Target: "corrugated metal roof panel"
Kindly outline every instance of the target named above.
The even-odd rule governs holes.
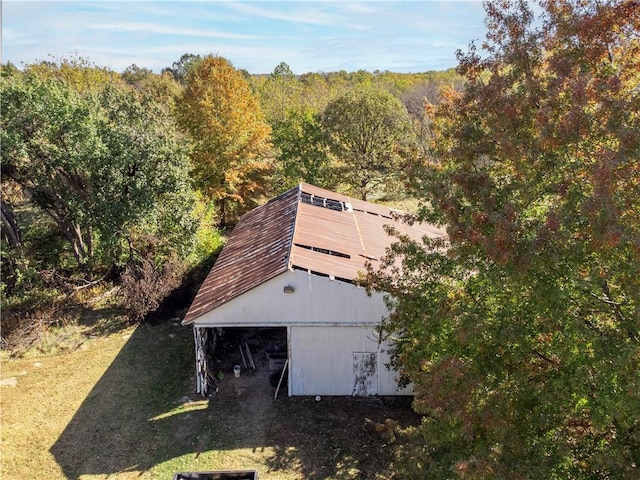
[[[183,322],[188,325],[196,318],[206,313],[290,268],[298,268],[348,281],[356,280],[360,272],[364,272],[367,259],[375,264],[393,240],[384,230],[384,225],[392,225],[398,230],[416,239],[426,235],[431,237],[444,235],[444,231],[432,225],[417,224],[409,226],[393,218],[393,210],[387,207],[366,202],[303,183],[242,217],[229,239],[216,263],[204,282]]]
[[[288,267],[289,254],[296,214],[296,209],[299,191],[296,187],[273,199],[243,216],[235,227],[216,262],[204,281],[182,323],[189,324],[196,318],[214,309],[218,306],[246,292],[267,280],[285,271]]]

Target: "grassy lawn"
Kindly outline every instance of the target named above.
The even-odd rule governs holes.
[[[324,398],[319,402],[306,398],[273,398],[273,387],[256,384],[248,375],[242,384],[230,374],[225,375],[219,393],[213,398],[203,399],[193,393],[193,351],[191,330],[170,321],[159,325],[142,324],[136,328],[121,324],[118,328],[98,329],[72,353],[15,359],[3,358],[1,378],[14,385],[1,386],[2,430],[1,478],[5,480],[26,478],[117,479],[140,478],[171,479],[174,472],[235,469],[256,469],[262,479],[384,479],[393,477],[393,460],[398,445],[394,440],[395,435],[402,435],[402,429],[417,420],[406,405],[384,405],[380,402],[339,398]]]

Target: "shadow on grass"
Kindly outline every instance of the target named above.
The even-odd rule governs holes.
[[[393,428],[384,428],[385,419],[391,418],[401,426],[417,422],[407,403],[387,405],[380,400],[370,401],[345,398],[324,398],[319,402],[306,398],[273,398],[274,389],[262,378],[248,374],[237,380],[227,373],[218,394],[206,402],[193,393],[193,341],[190,329],[166,323],[155,325],[144,324],[138,327],[110,366],[94,387],[50,451],[68,478],[77,479],[84,475],[110,475],[130,471],[147,471],[162,463],[181,457],[180,470],[223,470],[231,467],[215,462],[242,462],[244,457],[220,457],[216,452],[232,455],[234,450],[250,451],[254,464],[244,468],[264,468],[259,473],[261,478],[269,478],[269,472],[286,472],[298,478],[334,478],[338,479],[389,478],[388,468],[393,459]],[[190,395],[195,401],[182,406],[180,398]],[[201,464],[205,458],[207,468],[190,468]]]
[[[151,420],[176,408],[176,401],[189,390],[185,382],[185,375],[191,366],[192,349],[190,333],[172,324],[156,325],[142,324],[137,328],[103,375],[95,385],[61,435],[50,449],[67,478],[78,478],[82,475],[95,474],[110,474],[126,471],[147,469],[163,458],[162,448],[169,443],[178,420],[171,418],[161,422]],[[177,454],[188,450],[188,445],[176,444]]]
[[[310,398],[287,398],[273,406],[274,420],[268,426],[268,434],[274,448],[274,453],[267,461],[268,468],[274,471],[298,468],[304,479],[370,479],[394,478],[393,463],[397,446],[396,437],[401,429],[418,422],[418,418],[411,410],[408,402],[390,404],[341,397],[333,398],[323,398],[319,404]]]
[[[121,308],[115,307],[103,307],[101,308],[87,308],[82,310],[78,320],[78,324],[86,328],[86,335],[90,337],[103,337],[120,332],[131,326]]]

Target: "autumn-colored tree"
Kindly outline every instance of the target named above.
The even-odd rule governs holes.
[[[121,75],[105,67],[97,65],[87,58],[75,55],[50,61],[43,61],[28,65],[24,70],[43,79],[51,79],[55,78],[63,81],[71,88],[76,91],[84,93],[89,92],[97,93],[102,90],[106,84],[117,85],[122,83]]]
[[[395,364],[415,387],[415,409],[425,414],[404,472],[422,478],[479,478],[637,479],[640,463],[640,145],[640,4],[634,0],[587,2],[578,0],[541,1],[542,18],[537,20],[527,2],[488,2],[488,35],[481,51],[473,47],[459,56],[459,70],[469,81],[464,94],[449,93],[442,105],[431,112],[439,162],[430,165],[416,183],[425,202],[419,218],[446,225],[448,238],[419,244],[402,238],[379,272],[371,275],[370,286],[389,292],[392,312],[382,327],[388,332],[401,334],[395,350]]]
[[[374,189],[397,179],[403,159],[403,152],[411,142],[411,126],[408,114],[403,104],[388,92],[373,88],[362,88],[350,91],[329,103],[323,112],[322,123],[327,135],[330,148],[340,166],[340,172],[344,183],[355,191],[364,201]]]
[[[209,55],[188,72],[186,88],[177,108],[178,120],[183,129],[189,133],[193,141],[192,168],[195,185],[206,197],[217,202],[220,209],[220,220],[223,225],[236,220],[238,216],[256,206],[269,187],[268,178],[274,168],[271,157],[270,128],[266,122],[257,98],[253,95],[245,78],[224,58]]]

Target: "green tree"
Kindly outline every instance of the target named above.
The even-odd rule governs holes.
[[[336,186],[337,179],[326,141],[323,129],[320,122],[320,116],[309,109],[304,109],[299,111],[290,111],[285,119],[274,123],[272,136],[274,145],[278,150],[278,166],[284,182],[283,188],[292,186],[302,181],[326,188],[331,189]]]
[[[157,234],[174,242],[170,247],[187,254],[194,230],[190,217],[193,195],[188,182],[188,159],[183,140],[178,135],[165,105],[147,97],[141,97],[132,89],[113,82],[81,89],[56,72],[48,72],[46,66],[40,65],[3,80],[1,88],[2,117],[1,130],[3,176],[21,185],[31,202],[48,214],[65,236],[80,267],[89,273],[97,263],[107,267],[119,261],[118,255],[127,244],[132,245],[135,235]],[[90,78],[87,72],[76,72],[71,78]]]
[[[315,111],[319,112],[323,111],[327,104],[336,96],[328,84],[326,76],[318,73],[308,73],[301,76],[299,80],[301,84],[302,92],[301,97],[302,103],[305,108],[309,108]]]
[[[177,82],[184,85],[189,74],[203,59],[200,55],[188,53],[184,53],[178,61],[172,63],[172,67],[167,67],[162,70],[161,74],[171,74]]]
[[[150,69],[143,67],[138,67],[137,64],[133,64],[128,67],[122,72],[122,77],[125,82],[131,85],[134,85],[142,83],[150,77],[154,75]]]
[[[219,206],[222,225],[232,222],[241,214],[255,207],[268,190],[270,176],[273,170],[273,162],[271,158],[270,128],[265,120],[257,98],[253,95],[245,78],[224,58],[208,56],[188,74],[186,88],[177,108],[178,122],[193,140],[194,148],[191,156],[193,177],[196,187],[209,199],[216,201]]]
[[[141,96],[153,98],[157,102],[165,103],[172,113],[176,103],[182,94],[183,89],[181,84],[177,81],[171,73],[165,72],[158,75],[145,68],[139,68],[134,64],[126,68],[120,77],[123,81],[137,90]]]
[[[580,479],[637,478],[640,461],[640,173],[640,5],[634,1],[591,2],[553,0],[542,2],[542,20],[537,20],[526,2],[488,2],[488,32],[484,58],[476,48],[459,55],[459,71],[467,77],[468,87],[462,95],[451,92],[432,114],[439,163],[430,165],[416,184],[425,203],[419,218],[445,224],[449,239],[416,243],[402,237],[369,285],[388,292],[392,312],[382,327],[389,334],[399,335],[393,362],[415,386],[415,408],[426,416],[418,430],[404,474],[428,478],[527,478]]]
[[[411,124],[406,109],[400,101],[389,93],[382,90],[366,88],[352,90],[330,102],[324,110],[322,124],[327,133],[331,150],[339,163],[343,182],[355,190],[362,199],[366,200],[368,195],[376,188],[397,180],[403,160],[403,152],[411,143]]]
[[[268,77],[264,83],[260,86],[260,101],[267,120],[273,125],[277,122],[286,120],[288,110],[298,110],[301,99],[301,84],[290,68],[286,63],[281,62]]]

